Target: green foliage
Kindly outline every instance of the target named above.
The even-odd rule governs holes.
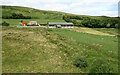
[[[2,16],[3,19],[31,19],[31,17],[29,16],[23,16],[23,14],[20,14],[12,13],[12,16]]]
[[[106,28],[104,27],[112,28],[116,28],[116,26],[114,25],[118,24],[119,19],[115,18],[108,17],[102,16],[100,17],[102,18],[98,17],[100,18],[95,17],[97,18],[92,17],[88,16],[90,17],[86,16],[72,15],[64,15],[63,18],[66,22],[70,22],[74,23],[74,25],[87,27],[94,28]],[[83,21],[81,22],[77,22],[77,20]],[[110,26],[107,25],[108,23],[109,25]]]
[[[23,21],[24,20],[19,21],[22,23]]]
[[[75,58],[74,65],[77,67],[82,68],[86,68],[88,65],[86,58],[82,56],[78,56]]]
[[[67,21],[65,22],[70,22],[70,17],[65,15],[64,17],[63,15],[63,20]]]
[[[106,26],[108,29],[110,27],[110,23],[109,22]]]
[[[8,24],[5,20],[2,24],[2,26],[9,26],[9,22]]]
[[[118,28],[118,24],[115,24],[115,27]]]
[[[107,61],[104,60],[106,59],[98,59],[96,60],[95,60],[91,66],[90,73],[114,73],[114,69],[115,68],[111,67],[110,63],[109,65]]]

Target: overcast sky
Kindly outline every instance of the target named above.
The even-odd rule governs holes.
[[[0,0],[0,5],[4,5],[19,6],[30,7],[43,10],[61,11],[64,12],[76,14],[80,15],[84,15],[99,16],[109,16],[114,17],[118,16],[118,4],[119,0]]]

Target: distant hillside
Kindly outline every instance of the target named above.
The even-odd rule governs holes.
[[[25,16],[31,16],[32,18],[39,19],[58,19],[58,20],[62,19],[63,15],[74,15],[76,14],[71,14],[62,12],[54,11],[48,11],[36,9],[27,7],[15,6],[2,6],[2,16],[10,16],[13,14],[11,13],[23,14]],[[77,15],[75,16],[80,16],[89,17],[97,19],[104,19],[109,17],[103,16],[93,16],[81,15]]]
[[[12,23],[5,19],[29,19],[29,21],[34,19],[38,19],[36,20],[41,24],[42,21],[42,24],[44,19],[44,24],[45,24],[49,21],[50,23],[52,19],[52,22],[70,22],[74,23],[74,25],[86,27],[90,27],[95,28],[97,27],[102,28],[107,27],[107,28],[111,27],[109,28],[114,28],[118,27],[118,21],[120,21],[120,19],[116,17],[99,16],[94,16],[82,15],[78,15],[67,13],[56,11],[48,11],[36,9],[27,7],[15,6],[2,6],[2,16],[3,20],[8,22],[9,23],[11,24],[9,25],[18,25],[18,21],[17,23]],[[27,22],[28,20],[27,21],[25,20],[23,21]]]
[[[10,16],[13,14],[11,13],[23,14],[25,16],[31,16],[32,18],[39,19],[62,19],[62,17],[65,13],[66,15],[66,13],[54,11],[48,11],[40,10],[32,8],[25,7],[13,6],[2,6],[2,16]]]

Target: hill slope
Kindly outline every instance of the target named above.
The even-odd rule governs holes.
[[[2,69],[3,73],[87,73],[91,72],[91,68],[93,68],[97,70],[98,69],[93,67],[95,66],[98,67],[99,67],[100,63],[96,63],[92,67],[93,62],[97,59],[102,59],[102,61],[97,61],[99,62],[106,61],[102,65],[107,68],[101,68],[105,71],[104,73],[110,72],[114,72],[114,73],[118,72],[118,47],[118,41],[116,37],[117,36],[105,36],[89,34],[80,32],[76,32],[71,30],[63,29],[48,29],[47,35],[45,35],[46,28],[25,28],[7,27],[3,27],[2,30],[2,60],[3,64]],[[76,56],[80,56],[79,57],[83,56],[85,57],[88,65],[87,67],[79,68],[77,67],[73,64],[76,57]],[[109,70],[111,71],[106,71],[111,67],[113,68],[111,69]]]
[[[36,9],[27,7],[15,6],[2,6],[2,16],[11,16],[13,12],[14,13],[21,13],[26,16],[32,16],[32,18],[46,19],[62,19],[62,16],[65,15],[74,15],[76,14],[73,14],[67,13],[56,11],[48,11]],[[97,19],[102,19],[109,18],[111,17],[101,16],[93,16],[81,15],[77,15],[75,16],[82,16],[80,17],[84,16],[85,17],[89,17]]]
[[[2,6],[2,14],[3,12],[2,16],[10,16],[13,14],[11,13],[16,13],[20,14],[21,13],[25,16],[31,16],[32,18],[45,19],[62,19],[62,15],[66,14],[65,13],[54,11],[48,11],[40,10],[32,8],[25,7],[13,6]]]

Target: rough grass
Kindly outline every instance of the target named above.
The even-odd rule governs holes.
[[[118,50],[117,45],[118,40],[117,39],[115,36],[102,36],[89,34],[78,32],[68,30],[64,29],[48,29],[46,34],[46,29],[42,28],[25,28],[7,27],[3,27],[2,44],[2,49],[3,47],[2,53],[3,57],[2,59],[3,65],[2,69],[3,73],[89,73],[89,71],[94,60],[99,58],[106,59],[109,63],[115,69],[114,72],[118,72],[117,69],[118,69],[117,66],[118,61],[117,58],[118,54],[117,53]],[[73,65],[74,58],[79,55],[82,56],[84,56],[88,62],[88,65],[90,65],[86,68],[77,68],[77,67]]]
[[[118,30],[119,29],[111,28],[95,28],[93,29],[101,32],[106,33],[113,35],[119,35]]]
[[[110,34],[110,33],[113,33],[112,31],[112,28],[110,30],[111,30],[109,34],[107,31],[105,31],[105,29],[107,30],[107,28],[104,28],[104,29],[103,28],[94,28],[94,29],[93,28],[86,28],[86,27],[75,27],[74,29],[69,29],[73,31],[76,31],[76,32],[89,33],[89,34],[95,34],[95,35],[114,36],[117,34],[117,29],[114,28],[113,27],[114,31],[115,31],[114,34]],[[116,33],[116,34],[115,33]]]
[[[107,59],[112,66],[117,69],[117,63],[115,62],[118,62],[117,58],[118,54],[117,51],[118,53],[118,40],[116,36],[105,36],[97,35],[89,34],[78,32],[66,30],[65,29],[59,30],[55,29],[55,32],[58,34],[64,35],[68,37],[71,37],[74,41],[75,39],[78,45],[77,46],[77,47],[79,51],[76,53],[80,53],[80,56],[82,53],[84,57],[85,56],[88,58],[89,64],[90,65],[94,59],[100,58],[105,59]],[[74,46],[74,44],[71,45]],[[116,64],[116,66],[114,65]],[[113,63],[115,64],[112,64]]]
[[[3,52],[2,50],[3,56],[3,65],[2,70],[3,68],[3,73],[40,73],[49,73],[60,73],[64,72],[68,73],[73,72],[81,72],[81,70],[79,69],[74,69],[76,68],[72,65],[72,61],[70,62],[67,56],[65,58],[64,55],[68,55],[62,51],[59,50],[59,46],[55,44],[48,39],[46,39],[44,31],[46,29],[40,28],[11,28],[13,27],[8,28],[4,27],[3,30],[3,42],[2,47],[3,45]],[[53,38],[57,38],[55,35]],[[63,49],[62,47],[61,50]]]

